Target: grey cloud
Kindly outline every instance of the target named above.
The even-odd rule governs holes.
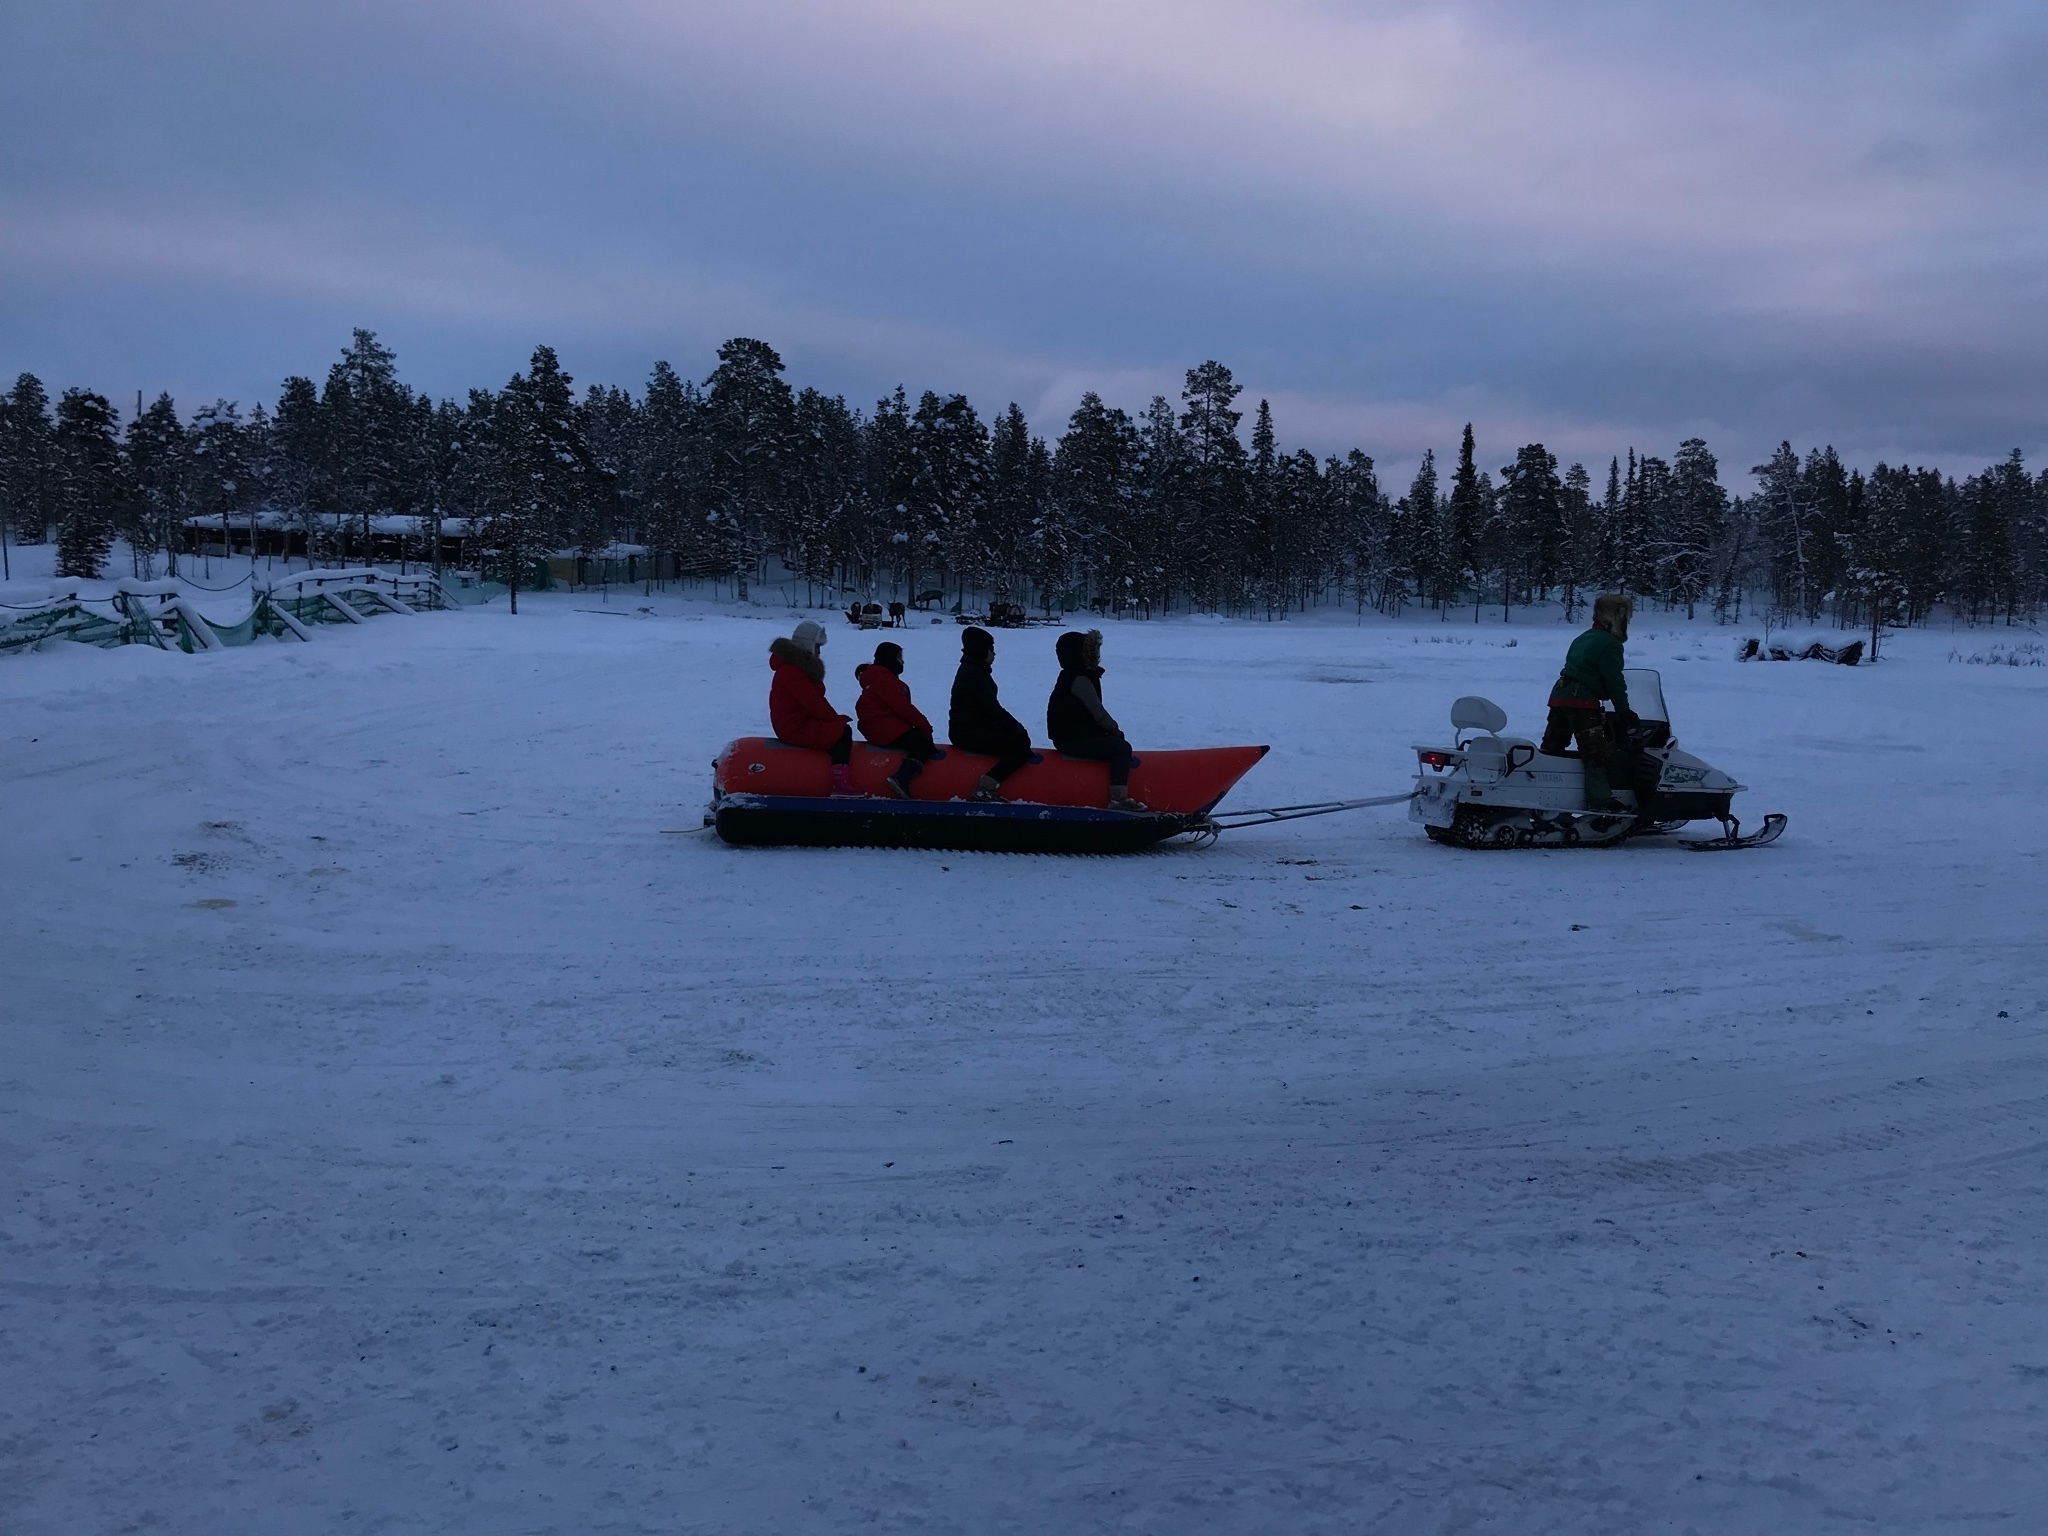
[[[1284,435],[1403,461],[1475,418],[1489,442],[1531,432],[1586,458],[1704,430],[1744,465],[1783,434],[1949,462],[2042,443],[2044,322],[2042,22],[2029,6],[1576,5],[1042,4],[1024,12],[910,0],[756,4],[124,5],[84,1],[0,11],[0,365],[116,389],[184,381],[193,395],[269,393],[285,371],[317,370],[354,323],[384,330],[413,378],[440,393],[500,379],[547,339],[582,378],[636,383],[657,355],[699,373],[724,334],[765,333],[802,377],[866,402],[899,382],[1026,402],[1050,430],[1086,386],[1133,406],[1212,354],[1280,404]]]

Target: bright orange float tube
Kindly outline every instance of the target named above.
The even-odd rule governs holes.
[[[1142,752],[1135,754],[1128,790],[1155,814],[1194,814],[1210,810],[1270,749],[1264,745]],[[792,746],[773,738],[745,737],[730,743],[715,761],[715,784],[720,793],[823,798],[830,794],[830,763],[825,751]],[[1046,747],[1001,786],[1005,800],[1060,806],[1107,808],[1109,783],[1106,763],[1066,757]],[[944,747],[911,786],[915,801],[965,800],[995,759]],[[850,767],[857,787],[867,795],[894,799],[884,781],[902,761],[902,753],[855,743]]]

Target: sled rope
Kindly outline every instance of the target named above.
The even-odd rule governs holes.
[[[1350,810],[1406,803],[1414,798],[1415,790],[1396,794],[1347,800],[1278,807],[1241,809],[1213,815],[1209,818],[1211,824],[1220,831],[1335,813]]]

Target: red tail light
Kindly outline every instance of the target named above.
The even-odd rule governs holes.
[[[1431,749],[1421,751],[1419,755],[1420,761],[1427,766],[1438,769],[1448,769],[1460,760],[1461,754],[1445,750]]]

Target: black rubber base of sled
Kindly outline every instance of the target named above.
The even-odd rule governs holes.
[[[719,838],[735,846],[868,847],[974,852],[1061,854],[1117,854],[1141,851],[1207,822],[1204,816],[1121,812],[1103,809],[1023,803],[886,801],[865,797],[826,798],[727,796],[712,813]]]

